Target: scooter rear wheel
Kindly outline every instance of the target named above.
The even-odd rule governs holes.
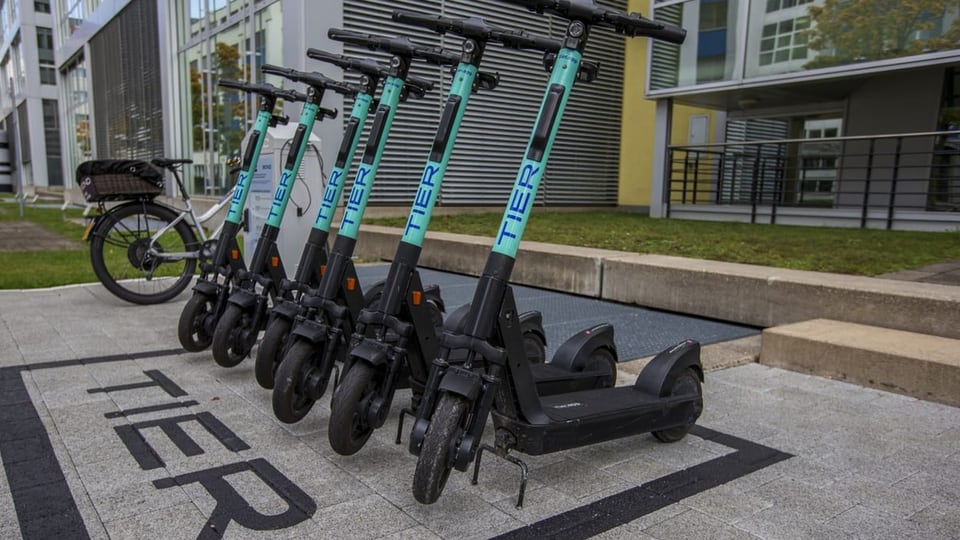
[[[212,345],[212,353],[217,364],[227,368],[234,367],[243,361],[249,352],[243,343],[241,336],[246,327],[251,324],[249,316],[244,314],[243,310],[235,304],[229,304],[215,327]]]
[[[684,396],[689,395],[694,392],[701,400],[701,408],[702,406],[702,389],[698,375],[691,369],[686,369],[677,379],[674,383],[671,389],[670,396]],[[658,431],[653,431],[652,435],[661,442],[667,443],[676,442],[682,439],[688,433],[695,423],[696,418],[700,416],[698,410],[693,422],[685,425]]]
[[[289,338],[292,322],[284,317],[276,317],[267,327],[262,340],[258,348],[255,364],[255,377],[259,385],[265,389],[273,389],[276,372],[282,359],[284,347]]]
[[[376,394],[379,370],[364,362],[356,361],[346,373],[333,395],[328,430],[328,439],[333,450],[342,455],[353,455],[363,447],[375,429],[368,421],[367,412],[370,400]]]
[[[302,419],[309,411],[315,402],[305,388],[315,352],[315,346],[308,341],[300,339],[292,344],[277,369],[272,396],[272,405],[275,416],[284,423],[292,424]]]
[[[546,344],[540,336],[534,332],[526,332],[523,336],[525,352],[528,360],[531,364],[540,364],[545,362],[546,356]]]
[[[213,307],[211,300],[204,295],[195,293],[187,302],[182,310],[178,325],[178,338],[183,348],[189,352],[198,352],[206,349],[211,346],[212,338],[203,327],[204,320]]]
[[[469,401],[462,396],[446,393],[440,399],[427,429],[415,470],[413,485],[413,494],[417,501],[423,504],[432,504],[439,498],[453,468],[451,447],[461,434],[461,425],[469,410]]]

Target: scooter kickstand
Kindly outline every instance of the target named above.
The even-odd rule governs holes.
[[[415,411],[409,408],[404,408],[400,410],[398,418],[398,425],[396,437],[395,444],[400,445],[402,442],[402,433],[404,418],[407,415],[413,417],[417,416],[416,415]]]
[[[474,473],[471,481],[472,485],[477,485],[481,458],[483,451],[487,450],[492,452],[499,457],[518,466],[521,471],[521,480],[516,507],[518,509],[522,508],[528,477],[528,469],[526,463],[519,459],[508,454],[510,448],[506,447],[494,447],[484,443],[480,447],[476,456],[474,466]]]

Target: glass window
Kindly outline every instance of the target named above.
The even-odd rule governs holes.
[[[56,85],[56,73],[54,67],[55,62],[54,58],[53,29],[39,26],[36,29],[37,35],[38,53],[40,77],[41,84]]]
[[[68,63],[61,73],[62,80],[61,89],[61,100],[64,106],[63,126],[67,134],[66,147],[64,154],[67,160],[67,170],[74,170],[81,162],[92,159],[91,126],[90,126],[87,73],[84,58],[81,56]]]
[[[43,117],[48,181],[50,186],[63,186],[63,176],[59,124],[59,114],[57,101],[52,99],[42,99],[42,113]]]
[[[34,8],[36,12],[45,13],[51,13],[51,8],[49,0],[34,0]]]
[[[185,130],[183,147],[190,150],[196,166],[187,172],[187,184],[194,193],[218,194],[229,188],[231,183],[227,173],[232,163],[238,162],[242,153],[242,141],[256,114],[256,99],[238,92],[219,88],[215,83],[222,78],[262,81],[259,67],[265,63],[282,64],[281,1],[264,6],[258,4],[251,23],[249,13],[254,0],[178,0],[177,7],[180,50],[177,56],[184,84],[181,89],[182,117],[190,129]],[[244,19],[229,25],[223,24],[230,14],[243,13]],[[271,84],[283,85],[282,80],[271,77]]]

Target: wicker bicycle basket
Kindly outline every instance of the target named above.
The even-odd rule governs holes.
[[[162,193],[164,188],[163,174],[148,163],[142,161],[122,160],[95,160],[82,163],[77,170],[77,182],[86,201],[96,202],[153,198]]]

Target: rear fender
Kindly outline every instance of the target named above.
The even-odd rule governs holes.
[[[465,319],[471,308],[471,304],[468,303],[461,306],[447,316],[444,322],[444,330],[456,334],[461,334],[463,331]]]
[[[676,379],[687,369],[693,369],[702,383],[704,379],[703,370],[700,359],[700,345],[696,340],[688,339],[677,344],[661,352],[643,368],[634,385],[635,388],[651,395],[663,397],[669,394]]]
[[[523,335],[536,334],[545,345],[547,343],[542,321],[542,314],[538,311],[528,311],[520,315],[521,331]]]
[[[441,296],[439,285],[435,284],[432,284],[425,287],[423,291],[424,295],[428,301],[434,303],[438,307],[440,311],[445,313],[445,304]]]
[[[603,348],[608,349],[612,354],[615,360],[617,359],[617,351],[614,339],[614,327],[608,323],[602,323],[591,328],[585,329],[567,339],[557,350],[551,361],[552,365],[574,372],[583,371],[594,351]]]

